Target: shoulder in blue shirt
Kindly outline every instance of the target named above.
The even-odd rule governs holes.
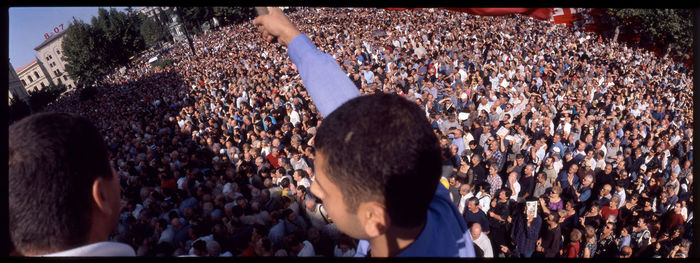
[[[360,95],[359,91],[341,69],[335,60],[330,56],[318,50],[306,35],[300,34],[291,41],[288,48],[289,57],[295,64],[308,93],[323,116],[327,116],[334,110],[347,101]],[[414,242],[397,256],[408,257],[474,257],[474,249],[468,228],[454,204],[450,199],[448,190],[439,184],[434,197],[429,206],[425,227]]]

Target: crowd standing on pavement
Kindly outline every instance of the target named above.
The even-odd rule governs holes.
[[[484,17],[437,9],[395,11],[359,8],[298,8],[288,15],[320,50],[333,56],[362,94],[393,93],[421,105],[443,147],[443,183],[450,191],[454,204],[462,212],[480,257],[688,257],[693,233],[692,67],[657,57],[645,50],[615,43],[594,34],[519,16]],[[353,256],[359,242],[338,231],[322,204],[308,190],[314,179],[314,135],[323,118],[316,110],[284,48],[265,43],[251,23],[215,28],[193,37],[194,55],[184,41],[169,43],[143,57],[158,54],[177,62],[172,67],[154,67],[144,60],[133,61],[125,70],[110,74],[94,99],[82,102],[74,92],[49,106],[47,110],[77,113],[90,119],[100,130],[110,149],[112,165],[121,178],[123,211],[112,239],[132,245],[139,256]],[[537,203],[536,213],[527,213],[527,202]]]

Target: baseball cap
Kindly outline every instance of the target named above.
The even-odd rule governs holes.
[[[647,170],[647,166],[644,164],[643,163],[640,167],[640,169],[646,171]]]

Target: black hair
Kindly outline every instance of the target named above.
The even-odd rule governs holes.
[[[473,196],[474,197],[469,198],[468,201],[469,202],[473,202],[475,206],[476,205],[479,205],[479,200],[478,198]]]
[[[402,227],[415,227],[425,222],[428,205],[432,199],[439,181],[441,169],[441,154],[438,140],[422,110],[415,104],[397,95],[383,94],[375,94],[355,98],[343,104],[325,118],[323,124],[319,127],[315,143],[319,154],[325,157],[326,167],[324,172],[333,183],[339,186],[349,211],[355,213],[361,201],[377,201],[384,204],[393,223]]]
[[[290,186],[290,183],[289,178],[286,177],[281,180],[280,185],[282,188],[286,188]]]
[[[549,215],[553,217],[554,221],[558,223],[560,219],[560,217],[558,213],[550,213]]]
[[[85,244],[91,227],[92,185],[97,178],[113,178],[108,156],[108,149],[96,127],[87,119],[76,115],[65,113],[39,113],[25,118],[9,126],[9,183],[8,187],[9,205],[9,226],[11,239],[17,251],[23,254],[63,250]]]
[[[297,172],[298,172],[300,177],[305,178],[309,177],[308,176],[308,174],[305,170],[301,169],[297,169],[297,170],[294,171]]]
[[[488,182],[484,182],[481,184],[481,188],[483,191],[490,192],[491,188],[491,186]]]
[[[200,239],[196,241],[192,245],[194,249],[195,249],[201,253],[206,252],[206,243],[204,240]]]

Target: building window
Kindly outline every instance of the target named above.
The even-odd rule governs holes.
[[[30,76],[28,76],[29,83],[32,83],[33,81],[32,77]]]
[[[42,89],[46,88],[46,86],[42,81],[41,85]]]
[[[34,74],[37,79],[41,78],[40,77],[40,76],[35,70]]]
[[[21,80],[24,87],[25,86],[27,85],[27,84],[25,80]]]
[[[64,77],[64,80],[68,81],[68,77],[66,74]]]
[[[56,53],[60,55],[61,53],[61,51],[57,49],[56,52]]]

